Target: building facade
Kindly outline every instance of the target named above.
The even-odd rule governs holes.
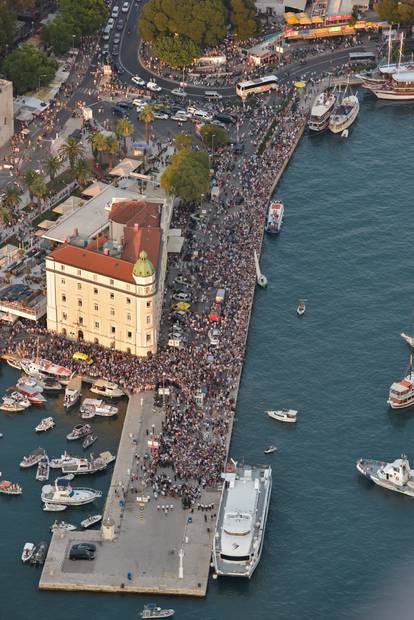
[[[13,87],[12,82],[2,79],[0,79],[0,147],[4,146],[11,138],[14,133],[13,95]]]

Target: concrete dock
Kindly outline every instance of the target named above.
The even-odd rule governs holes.
[[[179,500],[165,497],[154,499],[153,495],[138,482],[130,482],[131,476],[136,470],[136,454],[142,455],[147,452],[153,426],[156,434],[160,432],[163,410],[153,408],[154,392],[145,392],[130,397],[114,470],[104,512],[103,523],[113,522],[114,540],[104,540],[100,530],[54,534],[39,584],[40,589],[147,593],[206,596],[214,522],[206,524],[203,512],[196,510],[192,513],[183,509]],[[97,547],[95,561],[72,561],[67,558],[72,544],[82,541],[94,542]],[[216,489],[203,494],[203,502],[218,505],[220,494]],[[167,503],[174,508],[166,514],[160,507]],[[141,498],[150,495],[150,500],[144,503]]]

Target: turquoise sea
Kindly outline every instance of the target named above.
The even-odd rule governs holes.
[[[257,290],[231,452],[234,458],[257,463],[271,459],[274,475],[273,492],[262,560],[251,581],[225,580],[211,581],[206,600],[158,598],[159,603],[176,608],[176,620],[205,619],[352,620],[357,619],[412,620],[414,599],[414,500],[373,487],[355,471],[355,460],[361,456],[392,460],[405,451],[414,464],[414,409],[395,414],[385,404],[390,383],[403,375],[408,359],[408,347],[399,336],[400,332],[414,333],[414,281],[412,274],[414,229],[412,164],[414,160],[413,105],[382,104],[367,96],[347,141],[332,135],[304,136],[278,188],[277,195],[285,202],[286,218],[280,238],[265,238],[262,267],[270,282],[267,291]],[[48,405],[58,421],[57,428],[45,437],[36,438],[33,428],[41,413],[9,416],[0,413],[0,469],[5,477],[22,482],[26,491],[21,498],[0,497],[0,620],[136,619],[143,604],[155,598],[139,596],[38,592],[39,571],[19,562],[24,541],[46,539],[53,515],[41,512],[39,497],[40,485],[34,479],[34,471],[20,472],[18,464],[23,454],[41,443],[53,457],[66,447],[64,436],[77,420],[76,414],[62,414],[61,397]],[[96,450],[116,449],[123,415],[115,422],[102,421]],[[263,411],[284,406],[299,409],[298,425],[288,426],[268,419]],[[15,381],[16,372],[3,365],[0,377],[0,392]],[[307,314],[299,320],[295,311],[299,297],[307,299]],[[108,473],[87,481],[103,489],[109,483]],[[262,449],[271,442],[278,446],[278,452],[265,458]],[[88,511],[87,507],[76,514],[75,521]]]

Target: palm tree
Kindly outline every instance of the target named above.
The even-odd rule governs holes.
[[[110,170],[113,166],[113,157],[118,154],[119,149],[119,145],[117,140],[114,135],[108,135],[106,138],[106,151],[109,157],[109,164]]]
[[[19,205],[21,201],[20,194],[19,190],[15,186],[11,186],[6,189],[5,195],[2,201],[4,207],[12,209],[12,210]]]
[[[115,133],[119,138],[123,138],[124,146],[124,151],[126,154],[127,150],[126,141],[129,136],[133,134],[133,125],[131,121],[127,118],[122,118],[117,120],[115,127]]]
[[[11,223],[12,218],[11,215],[10,210],[5,206],[0,206],[0,220],[3,225],[6,226]]]
[[[28,169],[30,170],[27,170],[23,177],[24,182],[29,192],[30,201],[32,202],[33,200],[33,195],[32,188],[31,190],[34,181],[39,177],[39,173],[32,169]]]
[[[85,153],[85,149],[83,145],[79,141],[72,137],[69,137],[61,146],[59,150],[60,156],[64,159],[68,159],[70,166],[71,170],[73,170],[77,159],[83,157]]]
[[[82,158],[77,160],[75,164],[74,171],[75,175],[80,187],[84,187],[87,183],[90,175],[90,168],[88,162]]]
[[[51,180],[53,181],[62,164],[61,160],[56,156],[51,156],[45,160],[45,168],[50,177]]]
[[[46,196],[48,191],[44,178],[38,175],[33,181],[29,189],[32,193],[33,196],[39,199],[39,203]]]
[[[93,154],[95,159],[98,157],[99,161],[101,161],[101,154],[106,151],[107,145],[106,139],[104,134],[95,130],[88,138],[89,143],[90,142]]]
[[[139,115],[139,120],[143,121],[145,125],[145,141],[148,145],[149,143],[149,139],[150,135],[149,130],[150,130],[150,126],[154,119],[153,108],[149,105],[145,105],[145,107],[144,107]]]

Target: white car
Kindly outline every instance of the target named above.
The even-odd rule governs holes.
[[[122,5],[122,12],[127,13],[129,9],[129,2],[124,2]]]
[[[108,28],[112,29],[114,25],[114,20],[112,17],[108,19],[107,26]]]
[[[173,295],[173,300],[178,301],[190,302],[191,301],[191,297],[190,293],[187,293],[181,292]]]
[[[153,114],[154,118],[157,119],[164,120],[168,120],[170,115],[165,112],[158,111],[154,111]]]
[[[117,5],[115,5],[112,10],[112,15],[111,13],[112,18],[116,19],[118,17],[119,13],[119,6]]]
[[[159,92],[163,89],[161,87],[156,84],[156,83],[157,82],[149,81],[146,86],[147,88],[148,89],[153,92]]]
[[[220,331],[217,329],[213,329],[208,332],[208,336],[211,345],[216,346],[220,343]]]
[[[145,86],[145,81],[141,78],[138,76],[133,76],[132,78],[132,82],[137,85],[140,86]]]
[[[188,95],[187,91],[186,93],[182,88],[176,88],[171,91],[171,94],[176,96],[183,97],[187,97]]]
[[[139,98],[136,98],[132,100],[133,105],[137,107],[142,107],[146,104],[144,100]]]

